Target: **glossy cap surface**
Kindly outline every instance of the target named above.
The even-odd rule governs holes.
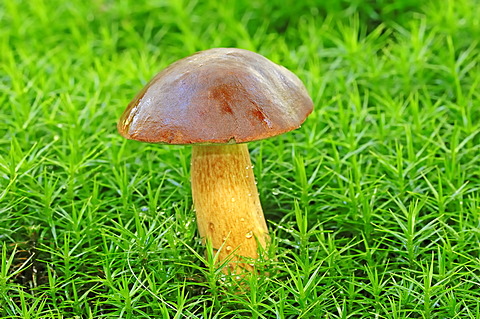
[[[196,53],[172,64],[156,75],[130,103],[120,119],[117,128],[124,138],[154,143],[185,144],[201,143],[205,144],[224,143],[242,143],[271,137],[298,128],[312,111],[313,103],[306,89],[298,77],[285,68],[274,63],[262,56],[247,50],[231,48],[217,48]]]

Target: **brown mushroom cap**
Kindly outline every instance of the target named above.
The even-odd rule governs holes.
[[[274,63],[260,55],[246,50],[233,48],[216,48],[197,53],[173,63],[154,77],[148,84],[130,103],[120,119],[117,129],[125,138],[154,143],[184,144],[201,143],[205,144],[224,143],[242,143],[271,137],[298,128],[312,111],[313,103],[304,86],[297,76],[285,68]]]

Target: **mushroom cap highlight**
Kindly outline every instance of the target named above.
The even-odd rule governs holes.
[[[126,138],[150,143],[191,144],[243,143],[272,137],[298,128],[313,110],[313,103],[305,87],[298,77],[285,68],[256,53],[247,50],[232,48],[217,48],[199,52],[175,62],[156,75],[137,95],[130,103],[117,124],[120,134]]]

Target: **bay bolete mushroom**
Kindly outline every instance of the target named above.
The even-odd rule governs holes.
[[[214,249],[222,249],[218,252],[220,262],[232,254],[231,268],[253,270],[243,257],[258,259],[258,245],[265,247],[269,239],[267,227],[261,206],[248,150],[246,143],[275,136],[298,128],[312,111],[313,103],[301,81],[292,72],[260,55],[246,50],[233,48],[216,48],[197,53],[173,63],[155,76],[132,101],[122,115],[118,124],[119,133],[126,138],[151,143],[192,144],[191,169],[191,182],[193,201],[200,235],[203,241],[210,240]]]

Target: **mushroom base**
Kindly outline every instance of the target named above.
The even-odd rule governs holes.
[[[229,267],[224,271],[238,273],[243,269],[253,271],[252,259],[258,259],[258,244],[265,248],[268,238],[268,231],[260,202],[247,144],[236,144],[214,146],[210,145],[195,145],[192,150],[191,169],[192,194],[200,236],[205,244],[208,239],[218,254],[218,263],[230,258]]]

